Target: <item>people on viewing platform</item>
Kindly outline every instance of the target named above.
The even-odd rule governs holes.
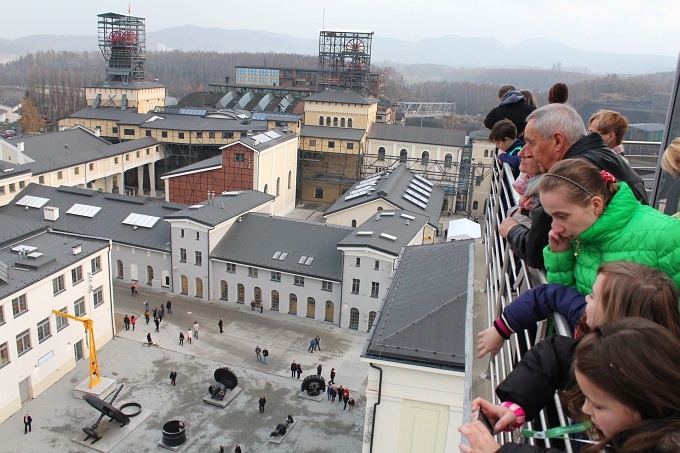
[[[514,124],[509,119],[503,119],[496,123],[490,132],[489,139],[496,146],[499,151],[498,158],[501,162],[508,163],[512,169],[514,177],[517,178],[520,173],[519,169],[521,160],[518,154],[524,145],[522,141],[517,138],[517,130]]]
[[[568,100],[569,93],[568,86],[564,83],[555,83],[550,89],[548,95],[548,100],[549,104],[559,103],[564,105]]]
[[[613,151],[620,156],[624,156],[624,151],[622,143],[625,135],[628,129],[628,122],[627,118],[617,112],[610,110],[599,110],[590,118],[588,127],[589,133],[597,133],[601,135],[606,145]]]
[[[486,128],[491,129],[499,121],[503,119],[508,119],[514,123],[519,137],[522,137],[525,129],[527,116],[537,107],[527,104],[524,97],[511,85],[506,85],[500,88],[498,95],[499,105],[490,111],[483,122]]]
[[[538,108],[538,104],[535,98],[535,97],[531,91],[526,89],[524,89],[519,91],[522,96],[524,96],[525,100],[526,103],[531,106]]]
[[[674,182],[666,186],[660,196],[663,194],[664,204],[663,211],[673,217],[678,218],[680,210],[680,190],[673,190],[676,185],[680,184],[680,137],[676,137],[665,151],[662,160],[662,167],[672,178],[676,178]]]

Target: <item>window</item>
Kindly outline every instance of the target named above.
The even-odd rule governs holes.
[[[255,287],[254,290],[254,300],[257,305],[261,305],[262,303],[262,293],[261,288],[257,287]]]
[[[405,149],[401,149],[400,153],[399,162],[402,163],[406,163],[408,155],[408,151]]]
[[[23,189],[25,186],[25,181],[20,181],[19,184],[19,189]]]
[[[358,257],[356,258],[355,259],[355,265],[356,267],[360,267],[361,260],[362,259]]]
[[[151,285],[154,279],[154,270],[152,266],[148,265],[146,268],[146,278],[147,276],[146,283],[149,285]]]
[[[331,124],[331,117],[327,117],[326,120],[326,126],[330,126]]]
[[[324,118],[323,116],[319,116],[319,126],[323,126],[324,124]]]
[[[315,299],[311,297],[308,297],[307,302],[307,310],[306,317],[311,318],[315,318]]]
[[[249,267],[248,270],[248,275],[249,277],[258,278],[258,269],[253,267]]]
[[[335,117],[333,119],[333,125],[334,127],[338,127],[339,121],[338,123],[338,119],[339,118]]]
[[[197,131],[196,134],[196,138],[198,139],[202,139],[203,137],[203,132],[201,131]]]
[[[444,165],[447,169],[452,167],[452,154],[448,153],[445,156],[445,165]]]
[[[288,177],[288,189],[291,189],[292,185],[292,170],[289,170]]]
[[[268,194],[268,184],[265,184],[263,192],[266,194]]]
[[[5,366],[9,361],[8,345],[6,341],[0,345],[0,367]]]
[[[42,176],[39,176],[39,184],[43,184],[45,183],[45,179],[44,176],[40,175]]]
[[[63,173],[62,171],[58,171],[57,174],[57,178],[58,180],[62,180],[63,178]],[[10,185],[10,191],[13,192],[13,185]]]
[[[375,260],[374,263],[374,270],[379,270],[380,266],[380,262],[379,260]]]
[[[333,290],[333,283],[329,281],[322,281],[322,290],[332,292]]]
[[[78,317],[84,316],[86,314],[85,307],[85,301],[84,297],[80,298],[74,302],[74,315]]]
[[[274,290],[271,293],[271,310],[278,311],[279,311],[279,306],[280,300],[278,291]]]
[[[358,279],[352,279],[352,294],[359,294],[360,286],[360,280]]]
[[[478,208],[478,201],[473,201],[473,205],[472,208],[473,210],[477,210]]]
[[[94,163],[89,163],[89,169],[90,171],[94,171]]]
[[[28,311],[27,306],[27,302],[26,295],[21,295],[18,297],[13,299],[12,302],[13,313],[14,317],[16,317],[25,312]]]
[[[347,122],[347,126],[348,128],[352,128],[353,126],[353,122],[352,118],[348,118]]]
[[[0,195],[5,195],[5,188],[4,186],[0,186]]]
[[[370,313],[369,311],[368,324],[368,331],[370,331],[375,321],[377,314],[375,311],[371,311]]]
[[[280,194],[280,177],[278,177],[276,183],[276,196],[278,197]]]
[[[343,127],[344,129],[345,125],[345,118],[341,118],[340,123],[340,127]]]
[[[0,305],[0,325],[6,324],[5,323],[6,321],[4,315],[4,306]]]
[[[117,134],[118,132],[118,128],[117,126],[113,126],[112,128],[112,132],[113,134]]]
[[[234,158],[235,158],[235,162],[243,162],[245,161],[245,157],[244,153],[235,153]]]
[[[180,238],[184,238],[185,237],[185,233],[184,229],[180,229]]]
[[[69,322],[68,318],[58,315],[56,315],[56,324],[57,332],[68,326]],[[64,307],[57,311],[59,311],[63,313],[68,313],[67,311],[67,307]]]
[[[114,164],[118,164],[119,163],[119,159],[120,158],[116,157],[114,159]]]
[[[145,135],[148,137],[152,136],[151,135],[151,130],[145,130]]]
[[[299,286],[304,286],[304,277],[299,276],[295,276],[294,281],[294,285]]]
[[[328,141],[328,148],[332,149],[336,146],[335,145],[334,141]]]
[[[297,297],[295,294],[291,293],[289,296],[289,309],[288,313],[296,315],[297,313]]]
[[[359,310],[353,307],[350,311],[350,315],[349,328],[351,329],[358,330],[359,318]]]
[[[130,154],[125,154],[125,160],[128,161],[130,160]]]
[[[123,279],[124,277],[123,267],[123,263],[121,260],[117,260],[116,265],[116,277],[120,279]]]
[[[161,137],[163,138],[167,138],[168,136],[168,132],[166,131],[161,131]]]
[[[484,152],[484,157],[489,157],[489,151],[487,148]]]
[[[276,271],[272,271],[271,274],[271,281],[278,282],[282,281],[281,280],[281,273]]]
[[[315,190],[315,198],[319,199],[323,199],[324,194],[323,196],[324,190],[323,192],[323,187],[316,187]]]
[[[200,239],[200,232],[197,231],[196,234],[195,239],[198,240]]]
[[[16,188],[14,183],[10,183],[12,184],[9,184],[9,189],[10,193],[12,193],[16,192]],[[59,173],[61,173],[60,171]]]
[[[228,138],[234,138],[234,133],[232,132],[222,132],[222,137],[223,139]]]
[[[52,336],[51,333],[49,317],[44,319],[37,324],[37,328],[39,344],[40,343]]]
[[[200,266],[202,265],[202,252],[198,251],[195,251],[195,265]]]
[[[185,263],[186,261],[186,249],[184,248],[180,248],[180,258],[179,256],[180,262]]]
[[[244,285],[239,283],[237,286],[237,302],[243,304],[245,299],[245,290]]]
[[[311,147],[315,147],[316,145],[316,140],[314,139],[310,139],[309,142],[309,146]]]
[[[236,271],[236,265],[233,263],[227,263],[226,266],[226,272],[231,273],[235,273]]]
[[[30,333],[28,329],[21,333],[16,336],[17,348],[18,356],[20,356],[31,349]]]
[[[228,282],[224,280],[221,280],[220,285],[220,299],[227,301],[228,299]]]
[[[65,286],[64,277],[65,276],[61,275],[53,279],[53,294],[55,295],[65,290]]]
[[[380,297],[379,296],[379,283],[377,282],[372,282],[371,291],[371,297],[376,298]]]
[[[185,133],[183,132],[179,132],[178,134],[178,138],[180,139],[184,139],[185,137]]]
[[[83,281],[83,277],[82,266],[79,266],[71,270],[72,282],[73,286]]]
[[[103,292],[103,287],[101,286],[97,288],[96,288],[93,293],[93,298],[94,306],[95,308],[103,304],[104,303]]]
[[[421,165],[425,166],[429,165],[429,152],[424,150],[421,156]]]
[[[346,145],[348,150],[353,150],[354,146],[354,143],[347,143]]]
[[[379,147],[378,152],[378,160],[383,161],[385,160],[385,157],[386,151],[384,147]]]
[[[354,218],[351,222],[351,226],[352,228],[356,228],[357,224],[357,222]]]

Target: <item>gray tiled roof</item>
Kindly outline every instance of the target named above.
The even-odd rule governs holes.
[[[468,292],[470,249],[470,241],[458,241],[447,243],[407,247],[402,258],[379,315],[362,355],[363,357],[414,364],[431,367],[463,371],[465,367],[465,332]]]
[[[344,128],[320,126],[303,125],[301,128],[300,137],[323,138],[345,140],[361,141],[365,134],[365,130],[361,129]]]
[[[278,128],[276,128],[261,134],[254,134],[250,136],[243,137],[235,143],[242,143],[250,148],[260,151],[264,150],[297,137],[297,135],[289,131]],[[273,138],[269,138],[269,140],[263,140],[268,133],[274,133],[280,136]],[[233,143],[225,146],[226,147],[233,146]],[[263,134],[265,137],[262,137]]]
[[[489,140],[490,130],[488,129],[481,129],[479,130],[473,131],[469,133],[470,138],[477,140]]]
[[[15,217],[0,213],[0,247],[4,247],[8,243],[15,241],[22,237],[43,229],[45,228],[37,222]]]
[[[357,105],[370,105],[379,102],[375,99],[367,99],[352,91],[327,90],[306,98],[305,101],[327,102],[332,103],[359,104]]]
[[[335,213],[379,199],[383,199],[398,208],[424,215],[429,219],[428,223],[437,229],[445,191],[438,185],[433,186],[425,209],[405,199],[404,197],[412,181],[416,179],[415,174],[402,165],[397,165],[391,173],[387,171],[383,172],[370,193],[348,200],[344,199],[364,181],[356,183],[325,212],[324,216]]]
[[[289,273],[336,281],[342,281],[342,254],[337,248],[337,244],[353,229],[346,227],[341,227],[279,217],[271,217],[259,214],[248,214],[243,216],[241,222],[236,222],[214,250],[211,257],[217,259]],[[315,258],[310,266],[297,264],[302,255]],[[278,250],[289,254],[285,260],[281,261],[272,258]]]
[[[153,202],[141,197],[129,197],[121,195],[103,194],[96,191],[66,187],[55,188],[36,184],[30,184],[17,195],[12,203],[0,208],[0,213],[34,221],[51,227],[55,231],[62,231],[96,237],[110,238],[112,242],[157,250],[170,251],[170,224],[163,221],[163,217],[176,211],[163,203]],[[44,220],[43,209],[29,208],[28,210],[15,204],[26,195],[49,199],[45,206],[59,207],[60,216],[55,222]],[[125,225],[121,222],[131,213],[141,214],[160,218],[151,228],[140,227],[136,229],[129,225]],[[76,203],[103,208],[93,218],[65,214]]]
[[[76,127],[62,131],[31,136],[23,137],[17,141],[24,142],[24,154],[36,161],[56,156],[61,156],[65,154],[101,148],[112,145],[108,141],[100,137],[96,137],[94,133],[83,127]]]
[[[244,190],[246,191],[224,192],[208,202],[201,203],[202,207],[194,208],[188,207],[180,211],[165,216],[165,219],[187,219],[210,226],[214,226],[240,215],[275,199],[273,195],[253,190]]]
[[[380,211],[357,228],[339,243],[337,247],[348,248],[358,247],[374,249],[397,257],[419,231],[428,221],[428,217],[411,212],[397,210],[395,211]],[[381,236],[383,233],[396,238],[395,240]],[[370,236],[361,233],[371,232]]]
[[[145,81],[136,81],[125,83],[118,81],[109,81],[105,82],[104,81],[100,82],[94,83],[87,85],[88,88],[101,87],[99,88],[110,89],[112,88],[117,89],[134,89],[157,88],[165,88],[165,85],[153,82]]]
[[[388,124],[378,123],[373,123],[368,133],[368,139],[385,140],[412,143],[427,144],[445,146],[463,146],[465,143],[465,133],[464,131],[425,127]]]
[[[116,121],[125,121],[126,124],[140,124],[149,119],[154,114],[144,113],[138,113],[134,110],[120,110],[119,108],[109,107],[101,107],[94,109],[90,107],[86,107],[68,116],[74,118],[91,119],[96,120],[96,119]]]

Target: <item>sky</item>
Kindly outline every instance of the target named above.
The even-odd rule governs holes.
[[[366,0],[296,0],[289,2],[266,0],[254,1],[210,0],[66,0],[61,2],[50,0],[19,0],[3,10],[13,18],[5,16],[0,27],[0,38],[12,39],[23,36],[41,34],[96,35],[98,14],[109,12],[126,14],[130,5],[131,14],[146,18],[147,32],[188,24],[201,26],[285,33],[298,38],[317,39],[320,28],[363,30],[375,31],[375,39],[386,37],[415,41],[453,34],[463,37],[496,38],[508,47],[530,38],[545,38],[580,49],[628,54],[651,54],[677,57],[680,50],[680,0],[389,0],[381,2]]]

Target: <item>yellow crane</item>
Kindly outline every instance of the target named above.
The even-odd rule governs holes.
[[[78,321],[83,323],[88,336],[88,343],[90,366],[90,388],[94,388],[101,380],[96,351],[93,327],[93,322],[90,318],[79,317],[55,310],[51,310],[57,315]]]

